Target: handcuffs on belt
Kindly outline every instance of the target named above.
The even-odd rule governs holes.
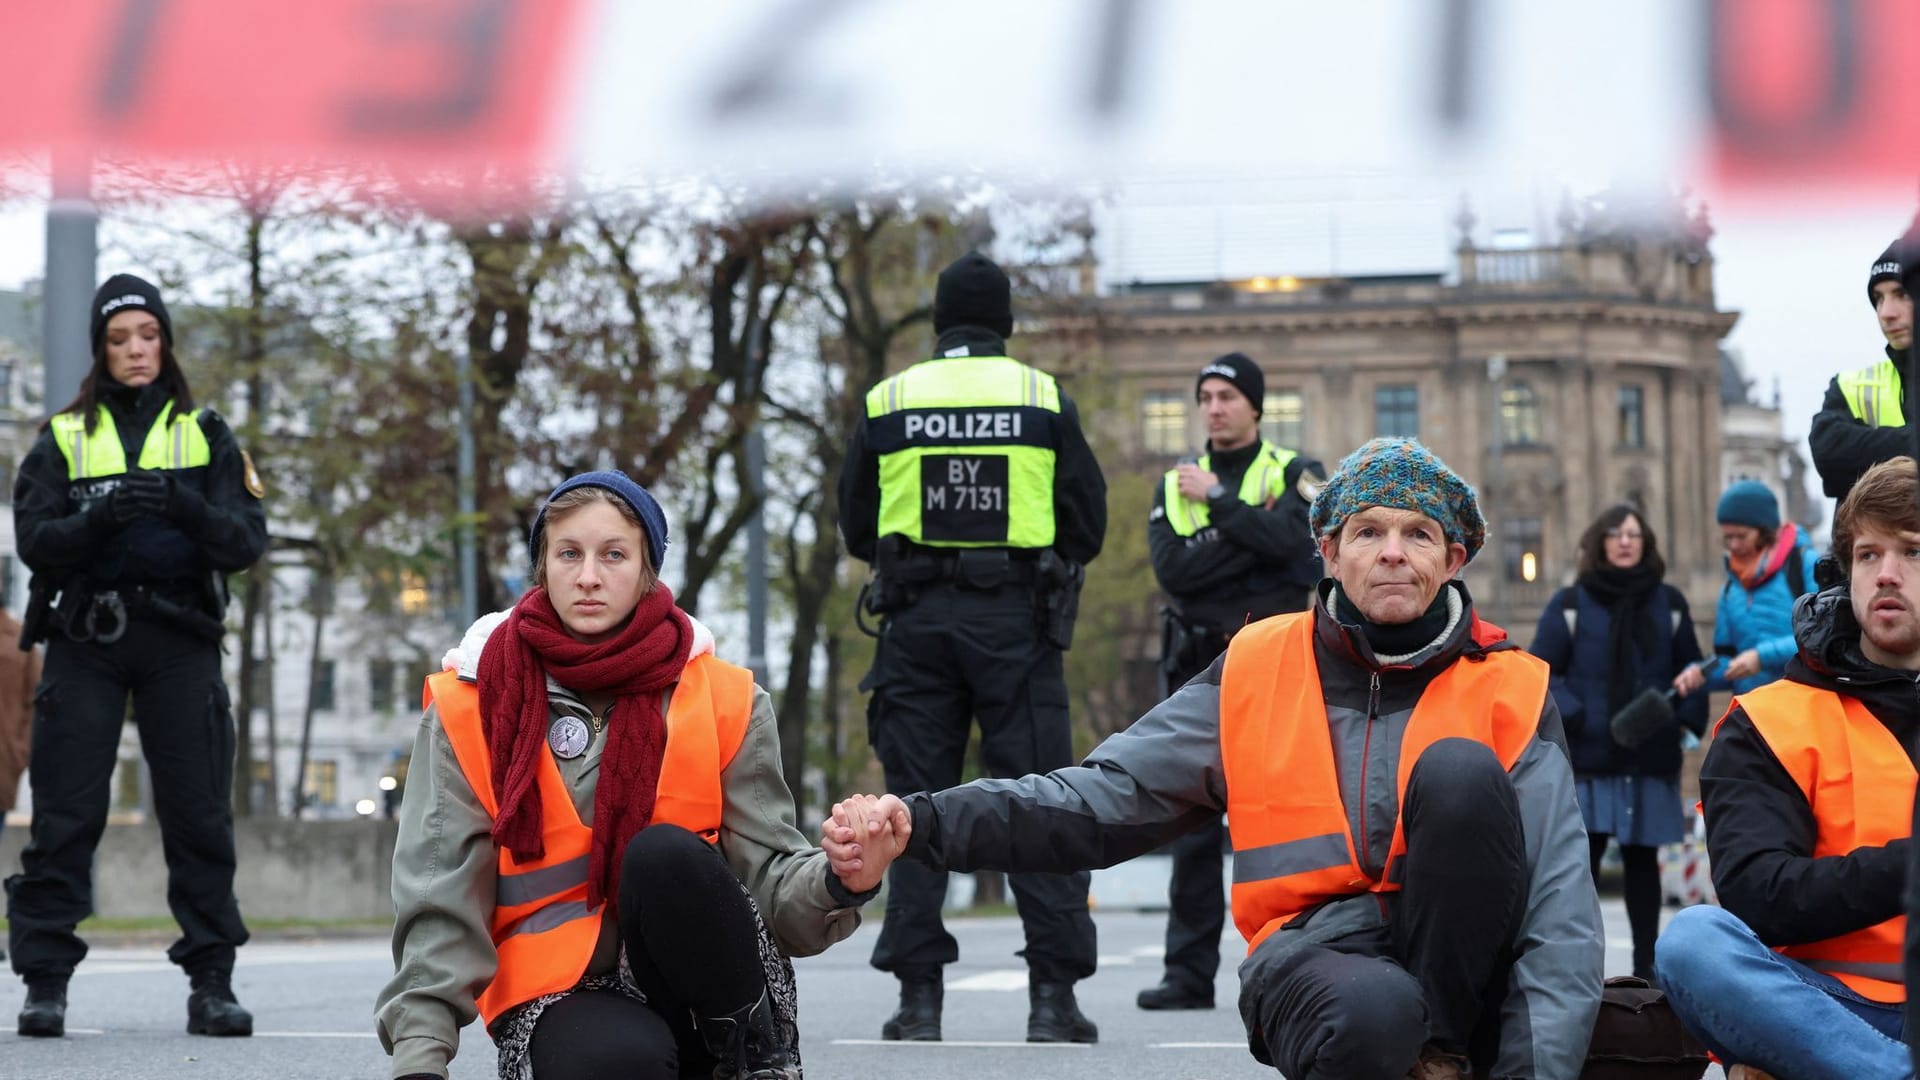
[[[69,638],[78,643],[112,644],[122,638],[128,627],[128,616],[125,603],[117,590],[106,590],[93,594],[83,612],[75,612],[75,617],[67,622],[66,632]],[[103,609],[112,621],[108,630],[100,631],[98,624]],[[81,624],[77,629],[73,624],[77,621]]]

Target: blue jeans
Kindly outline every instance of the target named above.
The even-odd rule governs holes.
[[[1770,950],[1744,922],[1717,906],[1694,906],[1677,914],[1657,942],[1655,968],[1660,984],[1685,1027],[1727,1065],[1744,1064],[1793,1080],[1857,1080],[1862,1077],[1913,1080],[1913,1063],[1901,1038],[1904,1006],[1878,1003],[1864,998],[1838,980]]]

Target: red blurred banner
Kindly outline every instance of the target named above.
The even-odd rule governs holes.
[[[481,165],[519,172],[553,164],[563,119],[555,114],[584,0],[20,0],[0,10],[0,71],[7,72],[6,104],[0,110],[0,146],[70,148],[170,158],[210,157],[328,159],[385,165],[399,172]]]
[[[1706,0],[1708,73],[1713,126],[1711,158],[1716,177],[1724,186],[1782,187],[1805,183],[1852,185],[1913,181],[1920,176],[1920,5],[1910,0]]]

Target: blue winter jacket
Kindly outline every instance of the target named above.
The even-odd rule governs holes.
[[[1677,776],[1681,765],[1680,724],[1703,735],[1707,724],[1708,693],[1702,690],[1680,700],[1675,710],[1676,724],[1631,750],[1618,745],[1611,736],[1609,703],[1610,647],[1610,611],[1578,584],[1556,592],[1542,614],[1529,651],[1547,662],[1551,669],[1550,687],[1565,726],[1575,773]],[[1686,599],[1678,590],[1663,582],[1649,601],[1657,625],[1671,632],[1669,647],[1655,656],[1640,656],[1634,683],[1624,702],[1648,687],[1669,689],[1674,678],[1686,665],[1702,658]],[[1574,628],[1571,636],[1563,602],[1570,588],[1574,596]]]
[[[1792,622],[1795,601],[1785,564],[1750,590],[1741,583],[1730,568],[1717,603],[1714,643],[1715,654],[1730,658],[1749,649],[1757,650],[1761,664],[1761,672],[1735,681],[1730,688],[1740,694],[1782,678],[1788,661],[1797,654]],[[1805,591],[1815,592],[1814,568],[1818,555],[1802,536],[1790,557],[1802,560]],[[1707,683],[1710,690],[1730,689],[1723,665],[1718,665]]]

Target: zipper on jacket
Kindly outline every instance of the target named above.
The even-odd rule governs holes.
[[[1360,849],[1362,874],[1366,874],[1370,861],[1369,845],[1370,825],[1368,818],[1369,803],[1367,793],[1367,783],[1370,772],[1370,759],[1371,737],[1376,716],[1381,677],[1377,669],[1370,673],[1370,685],[1360,773]]]

